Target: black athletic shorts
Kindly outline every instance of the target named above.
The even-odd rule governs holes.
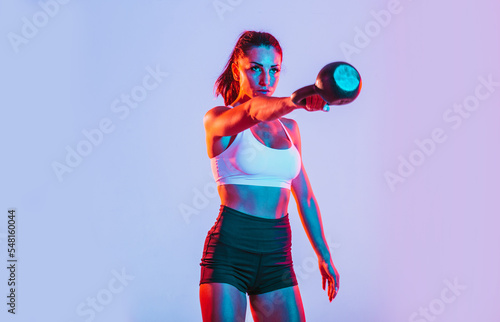
[[[200,285],[204,283],[226,283],[234,286],[241,291],[250,295],[264,293],[298,284],[294,273],[291,252],[291,232],[288,215],[278,219],[268,219],[249,215],[221,204],[219,215],[215,223],[208,233],[205,241],[201,264],[201,274]]]

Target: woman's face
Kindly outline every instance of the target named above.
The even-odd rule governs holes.
[[[247,55],[239,59],[235,65],[233,62],[232,70],[236,80],[238,80],[240,85],[240,91],[239,96],[242,97],[269,96],[273,95],[279,80],[279,75],[281,67],[281,55],[271,46],[261,46],[259,47],[254,47],[249,51]]]

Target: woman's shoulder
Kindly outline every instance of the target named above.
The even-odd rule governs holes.
[[[295,132],[296,131],[298,131],[298,123],[293,119],[281,117],[279,119],[283,124],[284,125],[289,129]]]
[[[287,129],[295,142],[300,142],[300,135],[298,123],[293,119],[281,117],[279,119],[282,123]]]
[[[231,109],[231,107],[225,106],[215,106],[207,111],[205,115],[210,114],[219,114],[223,112]]]
[[[216,117],[228,110],[232,109],[231,108],[227,106],[217,106],[210,109],[205,113],[204,118],[204,122],[205,122],[209,121],[215,117]]]

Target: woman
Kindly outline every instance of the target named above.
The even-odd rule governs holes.
[[[203,321],[245,321],[246,294],[248,292],[254,321],[306,321],[291,257],[291,235],[287,209],[291,191],[295,198],[303,226],[318,257],[323,286],[328,282],[328,295],[330,302],[336,296],[339,285],[339,275],[332,261],[330,252],[324,236],[320,212],[301,159],[301,146],[299,130],[296,122],[283,116],[299,108],[314,111],[322,110],[326,103],[318,96],[309,97],[305,107],[295,105],[289,97],[272,97],[278,83],[282,59],[282,50],[277,40],[268,33],[246,31],[240,37],[223,72],[216,82],[216,94],[223,96],[225,105],[212,108],[204,116],[207,149],[221,200],[220,212],[216,222],[207,235],[201,263],[200,300]]]

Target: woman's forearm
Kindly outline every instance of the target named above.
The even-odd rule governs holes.
[[[252,119],[259,122],[271,121],[275,119],[279,118],[287,114],[300,107],[294,104],[289,97],[275,97],[257,96],[246,102],[241,104],[241,108],[244,108]]]
[[[306,233],[314,250],[318,257],[320,257],[326,260],[329,260],[331,255],[328,245],[325,238],[323,229],[321,216],[319,208],[316,200],[314,197],[307,203],[301,203],[298,209],[301,220]]]

